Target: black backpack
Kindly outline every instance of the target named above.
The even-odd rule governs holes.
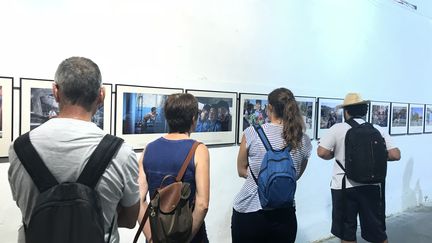
[[[25,226],[26,243],[100,243],[105,242],[104,237],[105,233],[104,228],[104,223],[100,201],[97,193],[95,187],[111,160],[123,143],[123,139],[110,135],[105,135],[102,140],[93,153],[78,179],[76,182],[67,182],[59,184],[44,163],[30,141],[29,132],[17,138],[14,144],[14,149],[19,159],[40,192],[30,218],[29,224]],[[114,221],[114,217],[111,225],[108,243],[111,237],[111,232]]]
[[[346,121],[352,128],[347,131],[345,138],[345,169],[338,160],[337,163],[345,171],[346,177],[356,182],[363,183],[377,183],[385,181],[387,169],[387,162],[388,154],[385,141],[381,134],[371,123],[365,122],[361,124],[358,123],[352,118]]]

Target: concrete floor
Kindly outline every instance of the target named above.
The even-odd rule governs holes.
[[[389,243],[432,243],[432,206],[421,206],[406,211],[402,213],[388,217],[386,221],[387,227],[387,232]],[[326,239],[328,240],[317,241],[320,243],[340,243],[340,240],[336,238]],[[360,233],[360,227],[357,231],[357,243],[363,243],[368,242],[361,238]]]

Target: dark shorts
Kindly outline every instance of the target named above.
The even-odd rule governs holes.
[[[356,241],[357,219],[357,215],[359,216],[361,229],[361,237],[370,242],[381,242],[387,239],[385,221],[384,203],[381,197],[380,187],[375,185],[368,185],[366,186],[359,186],[351,188],[347,188],[345,197],[344,198],[342,190],[331,190],[332,194],[333,209],[332,212],[332,227],[331,232],[337,237],[346,241]]]
[[[290,208],[270,210],[260,210],[256,212],[246,213],[240,213],[234,210],[233,211],[231,226],[232,243],[263,243],[267,242],[276,243],[292,243],[295,241],[297,229],[297,222],[295,212],[295,207]]]

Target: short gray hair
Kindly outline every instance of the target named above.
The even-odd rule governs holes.
[[[59,91],[62,95],[63,100],[66,104],[83,106],[87,111],[90,111],[94,102],[95,102],[98,97],[102,81],[101,73],[97,64],[91,60],[83,57],[71,57],[61,62],[55,74],[54,82],[57,84]]]

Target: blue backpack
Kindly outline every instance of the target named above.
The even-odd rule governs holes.
[[[261,205],[263,209],[278,208],[284,208],[293,206],[294,196],[296,189],[296,183],[297,177],[296,172],[290,152],[291,148],[289,145],[281,150],[274,150],[271,145],[261,126],[257,125],[253,125],[266,150],[267,151],[261,163],[260,171],[257,179],[250,168],[249,168],[253,178],[258,186],[258,192]]]

